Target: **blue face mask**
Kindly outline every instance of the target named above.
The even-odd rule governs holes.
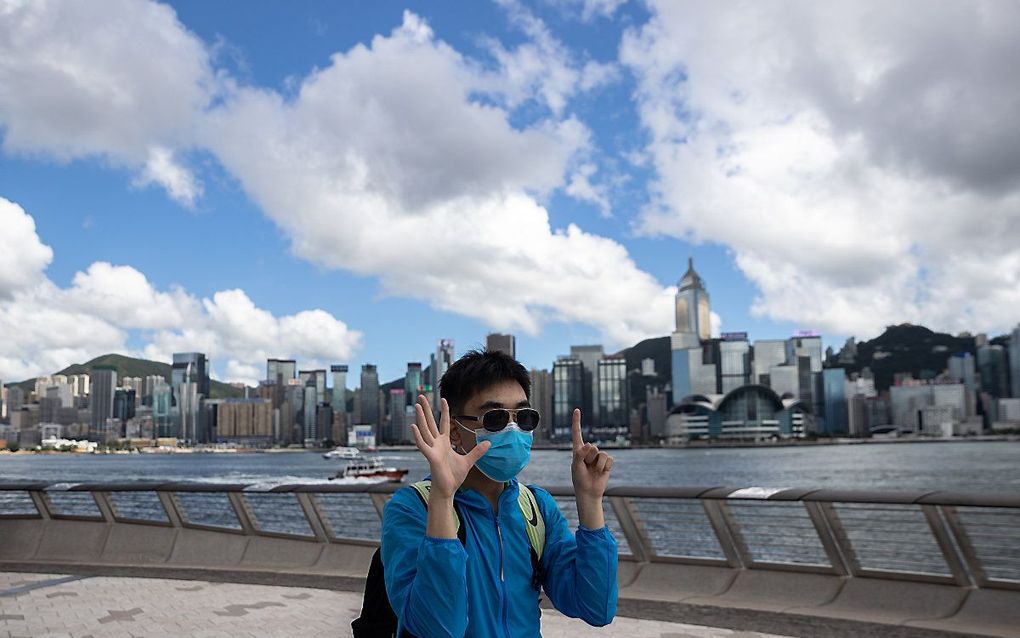
[[[510,422],[505,428],[496,432],[490,432],[481,428],[474,433],[478,444],[486,440],[491,442],[491,448],[475,463],[479,470],[488,477],[499,482],[505,482],[516,476],[529,463],[533,437],[532,432],[523,432],[514,422]]]

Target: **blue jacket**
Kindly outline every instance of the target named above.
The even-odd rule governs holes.
[[[454,500],[466,533],[464,545],[457,539],[439,539],[426,536],[427,510],[413,488],[407,486],[393,494],[384,511],[381,547],[387,593],[401,628],[421,638],[459,637],[485,638],[540,637],[539,591],[532,587],[533,570],[523,516],[518,504],[518,483],[514,478],[500,496],[497,516],[487,499],[475,490],[459,490]],[[546,525],[546,542],[541,561],[542,584],[548,598],[560,612],[599,627],[610,623],[615,616],[617,603],[617,545],[607,527],[592,531],[581,526],[573,534],[551,495],[541,488],[531,486]]]

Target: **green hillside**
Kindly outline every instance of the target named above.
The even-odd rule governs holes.
[[[129,357],[117,354],[102,355],[82,364],[74,364],[54,373],[63,375],[84,374],[90,374],[94,366],[111,366],[117,369],[118,378],[133,377],[161,376],[170,383],[172,366],[167,363]],[[244,393],[242,389],[211,379],[210,386],[210,399],[223,398],[242,397]],[[26,393],[34,390],[35,378],[12,384],[20,386]]]

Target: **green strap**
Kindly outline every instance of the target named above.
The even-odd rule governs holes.
[[[525,520],[525,527],[530,543],[539,559],[543,555],[546,533],[544,519],[538,506],[537,501],[532,491],[524,483],[519,483],[518,503]]]
[[[524,483],[519,483],[518,504],[525,522],[525,527],[529,542],[537,557],[541,559],[544,549],[546,534],[544,519],[540,510],[533,492]],[[427,508],[429,500],[431,484],[431,480],[424,480],[411,484]],[[461,524],[459,518],[455,513],[455,522],[459,532]]]

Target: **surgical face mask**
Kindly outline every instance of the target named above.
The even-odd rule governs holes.
[[[491,448],[475,463],[479,470],[488,477],[499,482],[505,482],[516,476],[529,463],[533,437],[532,432],[521,430],[516,422],[510,422],[502,429],[496,432],[490,432],[482,428],[471,430],[461,425],[462,428],[475,433],[477,444],[490,440]]]

